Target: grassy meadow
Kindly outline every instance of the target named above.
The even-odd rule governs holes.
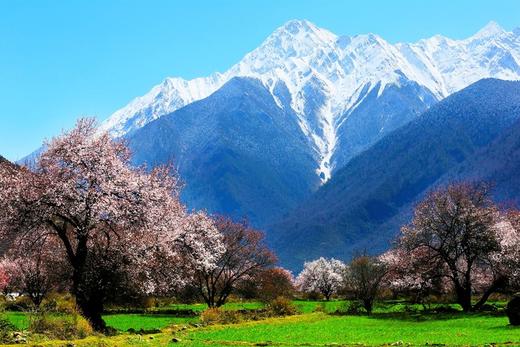
[[[114,337],[93,336],[71,342],[46,340],[42,339],[32,342],[34,346],[77,346],[302,346],[350,346],[357,345],[378,346],[382,345],[445,346],[520,346],[520,329],[508,325],[507,317],[500,312],[472,314],[465,314],[461,312],[439,313],[430,313],[420,312],[421,307],[395,303],[388,305],[378,305],[372,316],[354,315],[338,315],[333,313],[343,305],[343,301],[320,302],[314,301],[293,301],[300,313],[293,316],[266,319],[255,321],[241,321],[235,324],[215,325],[206,326],[199,324],[199,317],[179,317],[173,314],[161,313],[160,309],[150,313],[143,314],[129,313],[108,314],[103,317],[108,325],[120,332]],[[20,330],[26,329],[30,319],[27,313],[17,312],[7,312],[3,314]],[[250,303],[230,303],[225,306],[224,310],[251,310],[261,308],[263,304],[252,302]],[[172,305],[165,307],[170,311],[175,309],[202,312],[205,306],[198,305]],[[160,329],[161,333],[145,334],[128,334],[127,329]]]

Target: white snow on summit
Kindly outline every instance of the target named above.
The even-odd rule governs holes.
[[[331,160],[337,141],[337,131],[346,114],[354,107],[364,86],[369,86],[369,91],[380,83],[378,93],[381,94],[387,85],[398,84],[403,77],[429,89],[439,100],[483,78],[490,77],[514,80],[520,79],[520,31],[507,32],[492,21],[473,36],[463,40],[453,40],[439,35],[413,43],[390,44],[379,36],[372,34],[349,36],[338,36],[305,20],[291,20],[276,30],[257,48],[224,73],[216,73],[208,77],[186,80],[179,78],[168,78],[145,95],[137,98],[108,118],[100,127],[116,136],[122,136],[164,115],[172,112],[190,103],[207,97],[232,78],[238,76],[259,78],[280,104],[273,90],[278,83],[284,83],[291,95],[291,107],[297,115],[302,130],[313,142],[320,158],[320,163],[317,172],[325,181],[329,179],[333,168]],[[319,95],[319,109],[310,109],[309,93],[312,89],[313,103]]]

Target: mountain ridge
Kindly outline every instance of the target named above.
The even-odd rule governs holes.
[[[276,92],[281,84],[287,89],[290,100],[289,104],[297,117],[301,131],[314,143],[314,149],[321,159],[316,168],[316,173],[324,182],[332,176],[333,171],[343,165],[334,161],[342,150],[338,136],[342,124],[348,123],[348,114],[353,111],[364,90],[369,92],[379,84],[378,97],[389,86],[400,86],[400,80],[411,80],[426,89],[438,100],[484,77],[495,77],[505,79],[520,79],[520,37],[515,31],[507,32],[494,23],[489,24],[474,35],[464,40],[453,40],[439,35],[413,43],[403,43],[391,44],[375,34],[347,36],[338,36],[305,20],[292,20],[277,29],[258,47],[224,73],[215,73],[210,76],[188,80],[177,78],[168,78],[144,96],[136,99],[115,113],[101,125],[101,129],[110,131],[116,136],[123,136],[162,116],[210,95],[233,77],[251,77],[259,79],[271,93],[278,105],[283,105]],[[307,108],[310,98],[318,94],[321,102],[311,109]]]

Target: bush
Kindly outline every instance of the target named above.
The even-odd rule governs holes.
[[[52,312],[68,314],[73,314],[77,313],[76,303],[73,297],[69,295],[64,295],[54,294],[43,300],[41,306],[41,310],[45,312]]]
[[[177,293],[176,298],[178,302],[187,304],[191,304],[196,303],[200,301],[200,294],[199,290],[196,286],[188,285],[184,287]]]
[[[219,322],[220,318],[221,310],[217,308],[208,308],[201,313],[200,319],[202,323],[207,324],[215,324]]]
[[[324,303],[320,303],[318,304],[317,304],[313,311],[313,312],[320,313],[324,313],[326,312],[326,308]]]
[[[438,306],[433,309],[432,311],[439,314],[453,314],[460,313],[460,310],[449,305],[441,305],[443,306]]]
[[[276,316],[284,316],[293,315],[297,313],[296,306],[292,302],[292,301],[284,297],[278,297],[273,300],[268,304],[267,309],[269,315]]]
[[[0,317],[0,343],[14,343],[12,333],[15,329],[15,328],[6,318],[2,317]]]
[[[365,311],[362,305],[357,301],[351,301],[349,302],[345,302],[341,304],[335,312],[335,314],[342,315],[360,315],[365,313]]]
[[[93,329],[87,320],[80,315],[76,313],[69,315],[54,315],[40,311],[30,316],[29,331],[36,333],[43,334],[50,338],[60,339],[64,340],[69,339],[81,339],[93,334]]]
[[[201,322],[208,325],[215,324],[230,324],[239,323],[241,320],[241,316],[239,312],[233,311],[229,311],[223,310],[219,308],[209,308],[202,312],[200,318]]]

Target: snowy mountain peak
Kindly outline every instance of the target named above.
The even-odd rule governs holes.
[[[282,32],[287,32],[292,35],[296,35],[302,32],[317,32],[322,30],[315,25],[307,20],[294,19],[285,23],[280,27],[274,31],[273,35],[274,34]]]
[[[241,63],[255,64],[259,66],[259,63],[283,59],[298,58],[303,58],[308,57],[325,48],[333,45],[337,38],[337,36],[329,31],[319,28],[310,22],[303,20],[292,20],[277,29],[256,49],[245,56]],[[260,59],[262,60],[252,62],[251,59]]]
[[[470,38],[477,39],[482,39],[491,37],[499,35],[505,33],[505,30],[498,24],[494,21],[490,21],[488,24],[481,29],[474,35]]]
[[[412,43],[391,44],[375,34],[366,34],[351,36],[339,36],[306,20],[291,20],[275,30],[262,44],[225,72],[190,80],[179,78],[167,78],[145,95],[135,99],[104,122],[100,129],[109,131],[115,136],[123,136],[162,116],[210,95],[233,77],[252,77],[261,81],[270,91],[277,104],[283,109],[288,105],[297,118],[302,131],[314,145],[319,162],[316,172],[325,181],[330,177],[335,164],[331,161],[338,141],[337,130],[363,97],[376,87],[378,98],[388,86],[400,86],[402,82],[412,81],[425,88],[439,100],[482,78],[520,79],[520,36],[517,29],[514,33],[504,31],[497,23],[491,22],[470,38],[463,40],[455,40],[438,35]],[[282,101],[275,91],[281,84],[291,94]]]

